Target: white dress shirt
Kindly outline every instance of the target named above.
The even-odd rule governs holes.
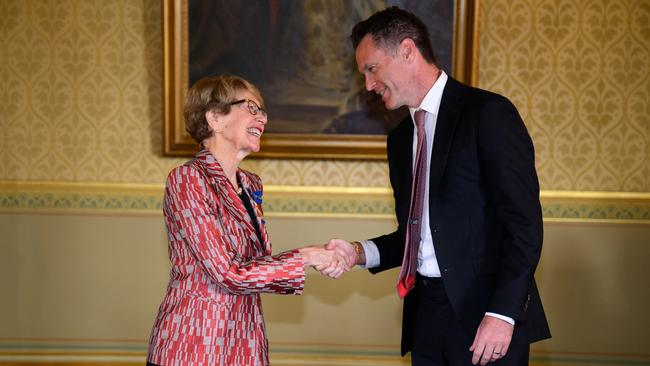
[[[442,70],[439,77],[423,99],[420,105],[416,108],[408,108],[413,122],[415,111],[422,109],[426,111],[425,118],[426,145],[427,161],[430,167],[431,158],[438,114],[444,88],[448,79],[447,74]],[[424,196],[421,231],[421,239],[418,252],[417,267],[417,272],[426,277],[441,277],[440,268],[436,256],[431,233],[429,217],[429,188],[424,190]],[[371,268],[379,266],[380,262],[379,252],[374,242],[367,240],[361,241],[365,253],[366,263],[362,268]],[[413,136],[413,168],[414,169],[417,144],[417,127],[414,127]],[[486,315],[493,316],[510,323],[514,325],[514,320],[505,316],[488,312]],[[425,187],[429,187],[430,169],[426,169]]]

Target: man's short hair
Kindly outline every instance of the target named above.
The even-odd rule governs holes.
[[[366,35],[370,35],[377,46],[393,55],[402,41],[407,38],[413,40],[416,46],[426,61],[434,65],[438,65],[432,48],[428,31],[423,22],[415,15],[398,7],[394,6],[375,13],[367,19],[356,24],[353,29],[350,36],[354,49],[356,50],[360,42]]]

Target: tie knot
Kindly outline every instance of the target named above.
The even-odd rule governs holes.
[[[418,130],[423,130],[424,128],[425,115],[426,111],[421,109],[420,109],[415,112],[415,123]]]

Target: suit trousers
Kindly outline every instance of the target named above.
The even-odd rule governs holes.
[[[435,278],[425,277],[418,274],[414,291],[416,307],[415,323],[411,356],[413,366],[471,366],[473,353],[469,351],[475,337],[475,333],[469,334],[463,327],[453,309],[445,292],[442,278]],[[487,365],[502,366],[521,366],[528,365],[529,345],[510,347],[505,357]]]

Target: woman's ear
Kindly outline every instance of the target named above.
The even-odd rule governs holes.
[[[219,114],[214,110],[209,110],[205,112],[205,118],[211,130],[215,133],[219,133],[223,130],[220,126],[219,119]]]

